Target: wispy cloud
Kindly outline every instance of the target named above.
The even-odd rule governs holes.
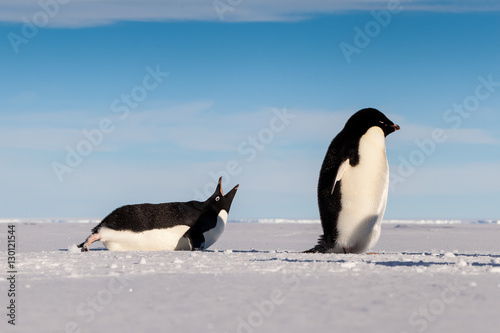
[[[458,144],[469,144],[492,145],[500,145],[500,139],[498,136],[496,131],[486,129],[472,128],[459,128],[455,129],[445,128],[440,128],[415,124],[403,124],[402,127],[404,130],[398,133],[398,139],[397,141],[398,145],[405,145],[407,144],[414,145],[416,141],[420,141],[432,138],[433,134],[432,134],[437,128],[442,132],[442,136],[446,138],[443,143]]]
[[[496,162],[491,162],[471,163],[460,161],[456,165],[440,166],[428,166],[420,168],[416,173],[397,189],[397,194],[422,194],[445,195],[469,195],[491,193],[499,193],[500,185],[500,179],[497,175],[500,168],[500,163]]]
[[[304,218],[317,215],[315,194],[318,172],[328,144],[342,127],[353,111],[335,110],[314,110],[286,109],[295,117],[286,128],[278,133],[252,161],[248,161],[249,156],[238,152],[237,147],[251,136],[255,137],[271,123],[274,108],[268,107],[228,114],[221,112],[214,101],[194,101],[181,104],[154,106],[141,112],[131,112],[129,117],[121,122],[116,120],[116,130],[108,135],[96,150],[113,153],[92,155],[60,185],[50,167],[50,157],[64,162],[66,145],[73,145],[83,138],[80,130],[93,128],[101,118],[81,112],[73,112],[70,117],[61,117],[61,113],[38,114],[37,121],[22,127],[21,121],[27,115],[10,115],[9,122],[15,126],[0,131],[0,147],[7,147],[7,159],[0,164],[0,174],[9,175],[5,181],[7,188],[16,188],[18,180],[27,175],[36,180],[37,190],[29,190],[33,198],[44,195],[49,187],[62,202],[69,190],[79,193],[71,199],[76,202],[96,200],[103,208],[102,215],[109,206],[143,201],[156,202],[172,200],[189,200],[193,198],[195,186],[201,190],[223,171],[230,160],[237,160],[242,170],[228,181],[232,186],[239,182],[246,189],[239,194],[240,202],[245,202],[239,209],[240,217],[281,217],[290,200],[304,208]],[[497,174],[500,167],[497,162],[472,163],[460,159],[454,164],[449,163],[445,166],[425,165],[398,187],[396,194],[401,195],[498,193],[500,186]],[[493,133],[477,129],[446,130],[450,143],[499,144]],[[425,138],[432,128],[404,123],[402,130],[387,140],[392,143]],[[40,161],[41,154],[23,154],[23,149],[48,151],[47,157]],[[76,214],[87,214],[76,206],[69,209]],[[138,149],[139,155],[127,150],[130,146]],[[255,216],[254,209],[264,207],[260,212],[261,216]],[[271,200],[276,203],[271,206],[265,204]],[[95,187],[100,187],[99,194],[95,194]],[[396,156],[393,151],[388,150],[389,155]],[[67,119],[66,127],[61,119]],[[12,161],[9,156],[19,158]],[[2,115],[0,122],[7,119]],[[112,117],[107,113],[102,117]],[[391,119],[399,120],[388,114]],[[196,158],[185,157],[189,154]]]
[[[275,116],[272,110],[285,109],[301,121],[292,122],[287,130],[280,133],[280,141],[292,144],[329,142],[342,127],[350,115],[350,111],[291,109],[284,106],[268,107],[264,106],[258,109],[227,113],[219,110],[217,104],[212,101],[195,101],[151,107],[139,112],[131,112],[124,121],[110,113],[99,117],[81,112],[70,112],[65,116],[61,112],[15,115],[6,115],[1,117],[4,123],[10,123],[9,132],[3,130],[4,147],[12,147],[19,146],[6,138],[19,138],[25,148],[39,136],[41,141],[36,144],[37,148],[43,145],[44,137],[40,132],[45,131],[61,138],[65,137],[69,143],[77,139],[83,129],[91,130],[103,118],[112,118],[117,130],[108,136],[114,145],[133,144],[170,143],[180,148],[190,148],[198,151],[221,152],[235,150],[239,143],[251,135],[255,136],[262,129],[269,126],[270,120]],[[36,119],[26,124],[26,119]]]
[[[209,153],[234,153],[238,146],[250,136],[255,136],[264,128],[269,127],[269,122],[274,116],[273,110],[285,109],[298,120],[291,122],[284,132],[280,132],[272,144],[282,148],[289,147],[293,150],[303,150],[305,146],[324,150],[342,127],[353,112],[349,110],[295,109],[284,106],[268,107],[229,113],[221,112],[214,101],[206,100],[164,105],[155,105],[140,112],[132,112],[124,121],[112,113],[99,116],[83,111],[53,112],[42,112],[30,114],[7,114],[0,117],[2,124],[8,124],[0,132],[0,148],[29,149],[47,151],[64,150],[65,145],[71,145],[83,138],[82,131],[95,129],[103,118],[110,118],[117,127],[111,134],[107,134],[101,145],[95,147],[95,151],[119,151],[128,146],[142,145],[145,150],[152,149],[156,151],[163,145],[167,150],[186,150]],[[446,129],[442,130],[446,139],[444,144],[500,145],[500,137],[492,130],[474,128]],[[435,127],[403,122],[389,114],[389,118],[393,118],[405,129],[397,133],[397,140],[389,140],[388,143],[393,147],[415,146],[415,141],[431,138]]]
[[[389,1],[369,0],[314,0],[310,1],[296,0],[260,0],[234,1],[230,2],[225,0],[173,0],[169,1],[153,0],[138,0],[120,1],[110,0],[92,1],[84,0],[60,1],[67,4],[61,4],[57,1],[17,0],[4,0],[0,5],[0,21],[4,22],[23,23],[23,18],[30,21],[38,14],[40,22],[45,22],[40,13],[45,13],[48,19],[44,26],[61,27],[78,27],[97,26],[111,24],[121,21],[217,21],[221,20],[221,9],[217,9],[218,4],[223,6],[223,20],[229,22],[293,21],[309,19],[319,14],[326,14],[354,10],[363,10],[386,9]],[[404,10],[450,12],[500,11],[500,0],[456,1],[444,0],[437,1],[420,0],[400,0],[401,5]],[[42,7],[40,3],[51,3]]]

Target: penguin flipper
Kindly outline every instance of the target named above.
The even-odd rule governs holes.
[[[333,194],[335,187],[337,182],[341,180],[344,174],[346,169],[349,165],[350,164],[350,160],[348,157],[346,160],[341,163],[337,171],[337,173],[332,187],[331,194]]]
[[[194,228],[191,228],[185,233],[183,237],[186,237],[189,241],[191,248],[192,251],[203,250],[205,249],[205,238],[202,231]]]

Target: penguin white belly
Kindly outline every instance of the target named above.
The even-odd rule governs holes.
[[[119,231],[104,227],[99,230],[100,239],[110,251],[149,251],[172,250],[192,250],[189,241],[182,236],[189,230],[189,226],[185,225],[178,225],[173,227],[164,229],[154,229],[141,232],[123,231]]]
[[[212,245],[219,239],[223,232],[225,228],[227,220],[228,215],[227,211],[223,209],[224,210],[221,210],[217,217],[217,222],[215,227],[205,232],[204,233],[205,242],[204,249],[206,249]]]
[[[343,252],[345,248],[354,253],[363,252],[375,245],[380,235],[381,223],[386,208],[389,180],[389,171],[385,148],[385,135],[379,127],[372,127],[362,136],[359,142],[359,162],[355,167],[348,166],[345,171],[340,182],[341,186],[341,210],[339,214],[337,226],[338,235],[335,252]]]

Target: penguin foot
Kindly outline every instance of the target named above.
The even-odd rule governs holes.
[[[85,242],[82,243],[76,246],[79,248],[81,248],[81,252],[86,252],[88,251],[88,247],[85,247]]]
[[[191,251],[204,251],[205,249],[205,242],[202,242],[200,246],[198,247],[192,247]]]
[[[318,241],[318,244],[314,247],[313,248],[303,252],[301,253],[327,253],[332,252],[332,251],[335,247],[335,242],[331,236],[330,237],[323,235],[321,235]]]
[[[329,249],[325,247],[322,245],[318,245],[313,248],[302,252],[303,253],[327,253]]]
[[[344,252],[344,254],[347,254],[352,252],[352,249],[349,247],[346,248],[345,246],[344,248],[342,248]]]
[[[81,252],[88,252],[89,250],[89,246],[94,242],[98,240],[100,240],[100,235],[97,233],[93,233],[95,234],[92,234],[86,239],[87,240],[76,247],[81,248]]]

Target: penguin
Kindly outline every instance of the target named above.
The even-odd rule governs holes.
[[[385,137],[401,128],[375,108],[365,108],[357,112],[349,118],[341,132],[334,138],[328,149],[321,168],[317,190],[317,197],[323,233],[315,247],[305,252],[310,253],[363,253],[376,244],[380,236],[382,219],[386,208],[389,180],[389,169],[386,154]]]
[[[224,195],[222,191],[222,176],[213,195],[204,202],[196,201],[153,204],[146,204],[127,205],[116,209],[107,216],[93,229],[91,234],[83,243],[77,246],[84,252],[88,251],[91,244],[96,241],[101,241],[111,251],[133,251],[137,250],[148,251],[173,250],[203,250],[208,248],[216,242],[224,231],[230,207],[239,185],[235,186],[231,191]]]

